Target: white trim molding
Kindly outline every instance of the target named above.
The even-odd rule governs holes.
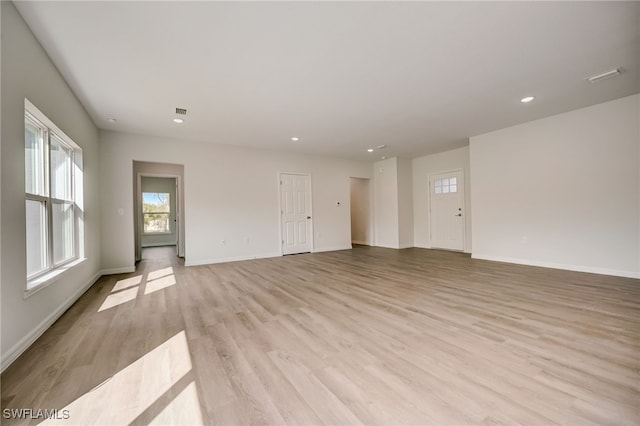
[[[597,274],[630,278],[640,278],[640,271],[628,271],[578,265],[562,264],[550,262],[524,259],[485,255],[473,253],[471,257],[475,259],[492,261],[516,264],[564,270]]]
[[[311,253],[316,253],[325,252],[336,251],[347,250],[352,249],[352,245],[347,245],[343,246],[323,247],[318,248],[314,248],[313,252]]]
[[[266,253],[253,255],[239,256],[223,258],[207,259],[185,260],[185,266],[188,267],[193,266],[208,265],[212,264],[232,262],[250,260],[268,258],[281,257],[283,254],[274,252],[275,253]]]
[[[111,275],[120,274],[131,273],[135,272],[135,266],[131,266],[129,267],[113,268],[109,269],[105,269],[101,271],[101,275]]]
[[[24,352],[48,329],[92,286],[101,278],[102,272],[99,271],[86,283],[81,287],[57,309],[48,316],[39,324],[12,347],[4,354],[0,363],[0,373],[8,367]]]

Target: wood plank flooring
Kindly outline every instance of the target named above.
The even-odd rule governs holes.
[[[498,425],[503,424],[640,425],[640,280],[620,278],[474,260],[464,254],[418,249],[394,250],[359,246],[351,250],[185,268],[164,248],[148,249],[135,274],[103,277],[1,376],[1,409],[58,409],[61,419],[44,422],[77,425],[155,424],[378,425]],[[38,424],[42,419],[2,419],[3,424]]]

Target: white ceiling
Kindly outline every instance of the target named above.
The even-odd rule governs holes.
[[[640,2],[153,2],[49,2],[16,2],[16,6],[99,128],[201,141],[332,155],[357,159],[378,159],[382,155],[419,156],[465,145],[470,136],[640,92]],[[584,78],[622,66],[622,75],[592,85]],[[176,106],[189,109],[184,125],[172,123]],[[388,148],[368,154],[366,148],[383,144]],[[527,95],[537,96],[529,105],[518,100]],[[114,125],[106,120],[110,115],[118,119]],[[300,136],[301,142],[290,142],[291,136]]]

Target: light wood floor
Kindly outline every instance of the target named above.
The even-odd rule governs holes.
[[[2,408],[67,409],[70,418],[62,424],[296,424],[300,425],[393,424],[492,424],[563,425],[640,424],[640,280],[619,278],[473,260],[464,254],[415,249],[398,250],[358,247],[352,250],[184,268],[165,248],[147,249],[136,273],[102,278],[48,331],[2,375]],[[20,421],[2,419],[5,424],[36,423],[40,420]]]

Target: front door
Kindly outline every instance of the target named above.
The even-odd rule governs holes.
[[[312,248],[312,244],[311,185],[310,175],[300,174],[288,174],[282,173],[280,176],[280,195],[281,217],[282,249],[283,254],[293,254],[310,252]]]
[[[431,176],[429,185],[431,206],[430,207],[430,217],[431,247],[436,248],[461,251],[464,250],[464,227],[465,223],[464,218],[463,204],[464,200],[464,184],[462,171],[455,171],[453,172],[443,173]]]

